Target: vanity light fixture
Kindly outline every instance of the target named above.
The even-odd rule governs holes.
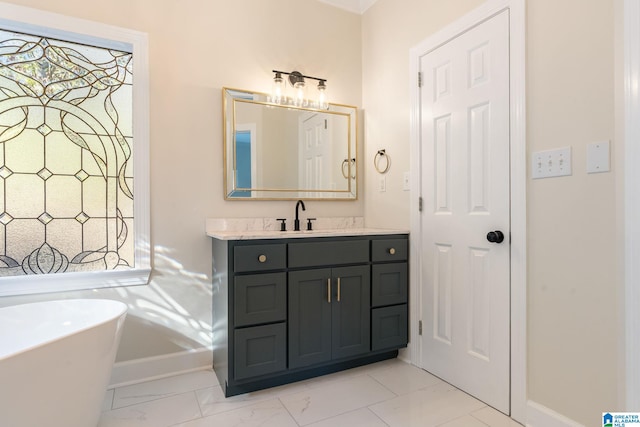
[[[275,75],[271,95],[268,101],[279,104],[292,105],[303,107],[308,107],[320,109],[328,109],[327,92],[326,79],[304,75],[297,71],[287,72],[274,70],[272,71]],[[318,81],[317,94],[316,98],[308,99],[306,92],[306,84],[305,79],[309,79]],[[287,97],[285,94],[286,85],[282,76],[287,74],[288,80],[294,91],[293,96]]]

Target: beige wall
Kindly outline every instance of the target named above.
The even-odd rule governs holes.
[[[313,0],[189,0],[113,0],[108,3],[95,3],[84,0],[11,0],[12,3],[147,32],[149,37],[150,77],[151,242],[153,246],[153,271],[150,286],[20,297],[0,298],[0,306],[47,299],[79,297],[106,297],[125,301],[130,309],[118,360],[128,360],[210,345],[211,324],[211,243],[204,233],[205,217],[294,217],[294,202],[227,202],[223,201],[221,88],[225,86],[267,92],[271,89],[272,69],[298,70],[306,74],[327,78],[332,102],[361,105],[361,17]],[[313,217],[363,215],[362,199],[354,202],[308,202],[306,214]]]
[[[617,321],[619,294],[622,284],[616,280],[616,176],[622,177],[622,170],[614,165],[611,173],[586,175],[586,144],[611,139],[613,156],[618,148],[614,139],[614,2],[564,0],[528,2],[527,10],[528,136],[529,152],[561,146],[571,146],[573,150],[573,176],[565,179],[530,181],[528,190],[529,238],[529,389],[531,398],[587,425],[596,425],[602,412],[617,407],[618,354],[620,333]],[[573,16],[568,26],[566,16]]]
[[[531,0],[526,2],[527,153],[571,145],[573,153],[573,173],[571,177],[528,181],[527,197],[528,233],[528,398],[588,426],[598,425],[601,413],[617,407],[617,389],[620,330],[616,313],[619,307],[616,255],[616,177],[620,172],[614,163],[612,173],[586,175],[586,144],[614,138],[614,25],[613,2],[597,0]],[[369,226],[409,226],[409,193],[402,191],[402,174],[409,169],[409,49],[474,7],[482,1],[412,0],[379,0],[363,18],[363,106],[365,110],[366,168],[365,219]],[[370,164],[376,151],[385,147],[393,162],[387,177],[387,192],[377,191],[378,176]],[[617,144],[612,140],[612,152]]]

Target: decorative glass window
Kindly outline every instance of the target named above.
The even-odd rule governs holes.
[[[146,283],[149,271],[148,213],[148,131],[141,126],[135,127],[142,104],[147,105],[146,75],[139,77],[137,71],[146,72],[146,36],[105,26],[107,35],[119,35],[119,40],[102,39],[97,23],[90,34],[82,35],[55,28],[2,19],[0,23],[0,295],[41,292]],[[18,7],[23,14],[42,17],[50,14]],[[143,67],[136,67],[140,53],[135,47],[144,48]],[[53,15],[59,21],[80,21]],[[148,124],[145,110],[142,115],[142,125]]]

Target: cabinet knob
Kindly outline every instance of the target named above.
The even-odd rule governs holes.
[[[395,248],[390,248],[389,250],[389,254],[392,255],[394,255],[396,252]]]
[[[263,263],[267,261],[267,256],[263,254],[261,254],[260,256],[259,254],[258,261],[261,263]]]

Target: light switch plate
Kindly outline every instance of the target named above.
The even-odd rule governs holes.
[[[404,172],[403,179],[403,191],[410,191],[410,172]]]
[[[595,173],[610,172],[610,141],[602,141],[597,143],[587,144],[587,173]]]
[[[571,147],[558,148],[559,149],[534,152],[532,156],[532,178],[534,179],[554,177],[564,176],[568,176],[572,175],[571,155]]]
[[[386,190],[386,177],[383,175],[379,177],[379,191],[381,192],[385,192]]]

